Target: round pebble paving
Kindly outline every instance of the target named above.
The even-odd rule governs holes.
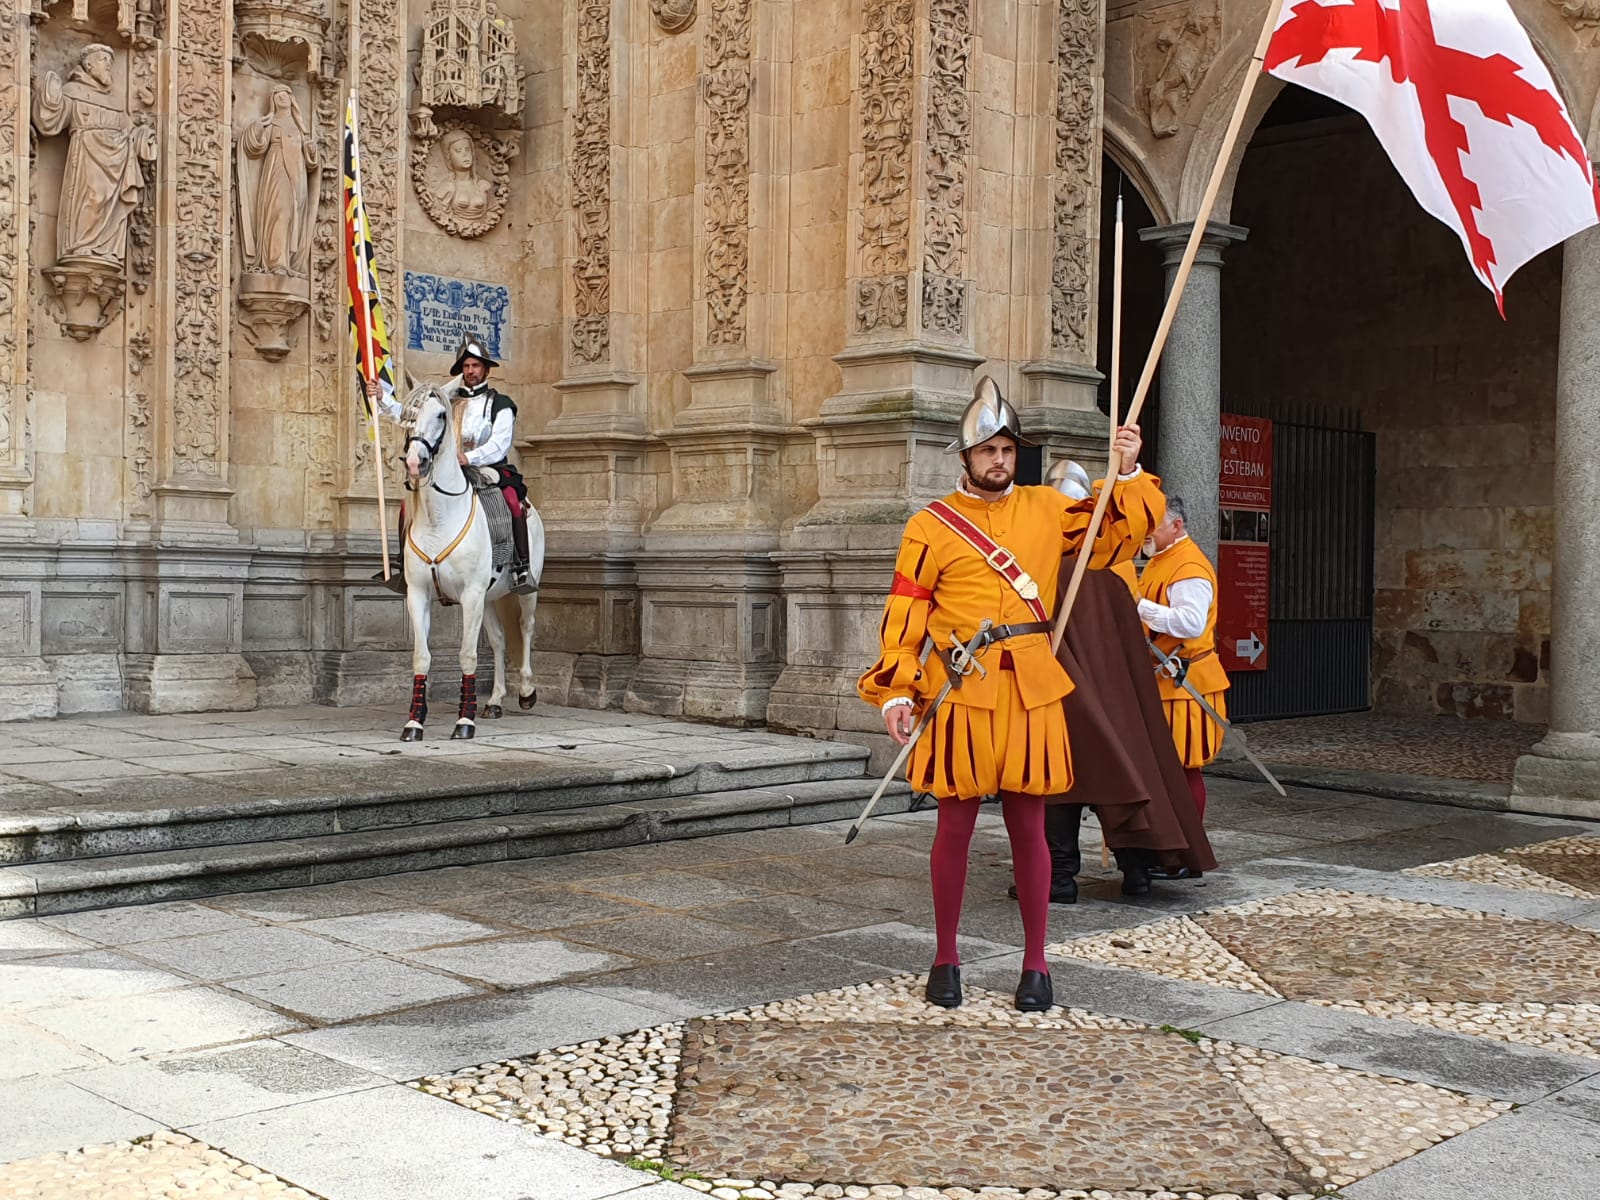
[[[100,1145],[65,1153],[56,1153],[0,1165],[0,1196],[7,1200],[196,1200],[315,1200],[312,1194],[292,1186],[268,1172],[252,1167],[218,1150],[174,1132],[162,1132],[138,1141]]]
[[[1576,835],[1490,854],[1482,854],[1409,868],[1403,873],[1423,876],[1440,877],[1581,898],[1600,897],[1600,838],[1592,835]]]
[[[1111,963],[1179,979],[1301,999],[1314,1004],[1569,1053],[1600,1057],[1600,936],[1561,924],[1327,889],[1306,890],[1050,946],[1051,952]]]
[[[603,1156],[662,1163],[692,1189],[725,1200],[902,1196],[910,1200],[1214,1200],[1312,1198],[1498,1115],[1504,1104],[1205,1038],[1190,1039],[1072,1007],[1035,1015],[1015,1012],[1009,996],[970,986],[962,1009],[933,1010],[920,998],[921,976],[906,975],[767,1004],[693,1023],[667,1025],[421,1080],[411,1086]],[[958,1181],[944,1151],[964,1138],[979,1167]],[[1276,1171],[1276,1180],[1224,1178],[1242,1166]],[[903,1180],[884,1181],[888,1150],[907,1166]],[[708,1028],[727,1051],[704,1054]]]

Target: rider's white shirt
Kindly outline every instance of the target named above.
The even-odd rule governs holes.
[[[499,464],[507,459],[512,446],[515,417],[509,409],[503,410],[491,424],[489,417],[491,402],[488,386],[484,384],[477,390],[461,389],[455,398],[460,401],[462,446],[469,465],[477,466]],[[389,389],[385,389],[377,401],[380,412],[397,422],[403,421],[404,407]]]

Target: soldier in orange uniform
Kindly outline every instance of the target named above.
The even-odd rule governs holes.
[[[1043,832],[1044,798],[1069,791],[1073,772],[1062,700],[1074,686],[1049,647],[1060,560],[1083,542],[1094,503],[1072,500],[1050,487],[1015,487],[1017,447],[1033,445],[1022,437],[1016,412],[990,378],[980,382],[949,451],[961,453],[965,473],[956,491],[913,516],[905,528],[880,631],[881,657],[857,684],[862,699],[881,708],[886,729],[899,744],[908,741],[918,716],[951,677],[952,647],[972,645],[977,666],[934,712],[908,763],[907,776],[913,790],[934,795],[940,807],[930,866],[938,943],[925,994],[933,1004],[952,1008],[962,1002],[956,936],[965,885],[968,850],[981,799],[998,795],[1011,842],[1026,948],[1015,1004],[1021,1011],[1045,1011],[1053,1002],[1044,949],[1051,864]],[[1090,562],[1103,566],[1132,554],[1160,519],[1159,482],[1140,472],[1138,427],[1119,429],[1114,448],[1121,472]],[[973,642],[985,619],[995,627]]]
[[[1185,505],[1180,497],[1167,497],[1166,514],[1145,547],[1150,557],[1140,576],[1138,611],[1156,646],[1165,654],[1179,658],[1186,665],[1188,682],[1225,718],[1225,693],[1230,684],[1214,647],[1217,612],[1217,573],[1205,554],[1185,533]],[[1164,672],[1158,677],[1168,722],[1199,813],[1203,818],[1207,798],[1201,769],[1220,752],[1224,731],[1171,675]]]

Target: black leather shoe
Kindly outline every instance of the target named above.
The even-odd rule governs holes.
[[[1070,905],[1075,904],[1079,894],[1076,878],[1058,882],[1053,879],[1048,902],[1055,904]],[[1008,896],[1015,901],[1018,897],[1017,887],[1013,884],[1008,889]]]
[[[1153,880],[1174,880],[1199,879],[1203,877],[1203,872],[1186,867],[1180,867],[1170,870],[1158,867],[1148,870],[1149,878]]]
[[[961,973],[959,965],[949,964],[937,964],[930,969],[925,988],[925,998],[933,1005],[945,1008],[959,1007],[962,1002]]]
[[[1051,978],[1048,973],[1034,970],[1023,970],[1015,995],[1015,1009],[1024,1012],[1043,1012],[1048,1010],[1054,1005]]]

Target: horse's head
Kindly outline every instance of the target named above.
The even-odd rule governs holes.
[[[451,409],[448,397],[445,392],[430,385],[424,385],[413,389],[405,404],[407,436],[405,442],[405,460],[408,477],[414,482],[428,480],[441,452],[452,455],[454,442]]]

